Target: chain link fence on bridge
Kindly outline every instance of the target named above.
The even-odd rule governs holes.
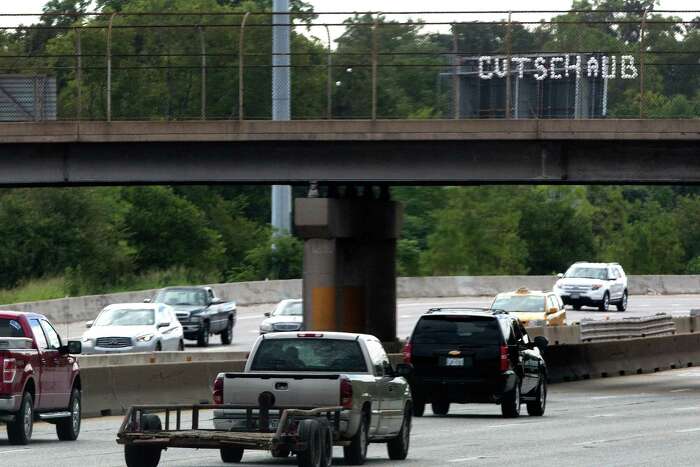
[[[694,118],[700,115],[700,11],[573,11],[553,12],[436,12],[293,14],[292,62],[292,119],[628,118]],[[0,84],[21,76],[46,88],[46,98],[16,103],[0,89],[1,120],[36,120],[37,104],[46,114],[40,119],[83,120],[263,120],[271,118],[272,15],[268,13],[217,12],[124,13],[45,16],[52,21],[17,27],[5,27],[0,39]]]

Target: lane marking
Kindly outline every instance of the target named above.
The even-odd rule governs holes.
[[[0,454],[5,454],[9,453],[22,452],[30,450],[29,448],[26,448],[22,449],[16,449],[10,450],[0,451]]]
[[[689,411],[700,410],[700,406],[691,406],[689,407],[674,408],[673,410],[676,411]]]
[[[700,431],[700,428],[693,428],[689,429],[677,430],[676,433],[684,433],[695,432]]]
[[[480,460],[487,459],[495,459],[498,457],[494,456],[476,456],[472,457],[466,458],[453,459],[446,461],[449,463],[464,463],[464,462]]]
[[[681,388],[683,389],[677,389],[669,391],[672,393],[688,392],[692,390],[688,388]]]
[[[612,417],[616,417],[619,415],[615,414],[599,414],[597,415],[590,415],[585,417],[588,418],[599,418]]]
[[[263,316],[245,316],[241,317],[237,317],[237,320],[245,320],[258,319],[263,320],[266,318]]]

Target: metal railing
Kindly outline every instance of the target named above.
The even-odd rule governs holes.
[[[676,326],[671,314],[661,313],[654,316],[644,317],[634,317],[617,320],[583,320],[580,324],[580,333],[582,342],[594,342],[624,339],[631,339],[674,335],[676,331]]]
[[[684,95],[692,102],[694,90],[683,88],[683,78],[700,75],[699,50],[693,50],[689,39],[700,33],[700,11],[521,11],[317,13],[296,12],[291,25],[296,34],[289,67],[293,68],[293,119],[395,118],[590,118],[612,116],[627,118],[657,117],[658,99]],[[270,119],[272,53],[268,46],[273,25],[271,12],[229,12],[190,12],[43,14],[54,21],[27,26],[0,28],[8,33],[8,45],[0,53],[0,74],[51,76],[56,79],[58,118],[67,120],[160,119],[183,120],[202,119]],[[26,53],[32,34],[38,32],[52,38],[40,52]],[[556,14],[551,20],[543,21],[535,15]],[[697,117],[697,108],[680,116]],[[335,21],[319,21],[331,14]],[[421,17],[420,23],[406,17]],[[482,20],[465,21],[464,16]]]

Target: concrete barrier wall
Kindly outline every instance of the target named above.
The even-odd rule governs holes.
[[[397,297],[402,298],[418,298],[480,296],[490,296],[503,291],[514,290],[520,287],[527,287],[534,290],[550,290],[557,279],[553,276],[475,276],[473,277],[436,277],[400,278],[397,282]],[[141,291],[102,295],[97,295],[0,306],[0,309],[39,312],[60,323],[92,320],[104,306],[114,303],[140,302],[147,298],[153,297],[155,290]],[[213,285],[218,295],[226,299],[234,300],[240,305],[248,305],[266,303],[274,303],[286,298],[301,298],[302,280],[289,280],[287,281],[268,281],[222,284]],[[700,275],[668,276],[629,276],[629,292],[634,295],[645,294],[679,294],[700,293]]]

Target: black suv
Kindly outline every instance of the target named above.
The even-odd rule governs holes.
[[[451,403],[499,403],[504,417],[519,417],[521,404],[526,403],[529,415],[540,416],[545,412],[547,389],[547,369],[542,355],[547,345],[547,339],[540,336],[531,341],[525,329],[517,318],[505,312],[479,309],[431,309],[419,319],[409,340],[403,350],[405,362],[413,365],[414,371],[411,381],[414,415],[422,416],[427,402],[431,403],[434,415],[447,415]]]

